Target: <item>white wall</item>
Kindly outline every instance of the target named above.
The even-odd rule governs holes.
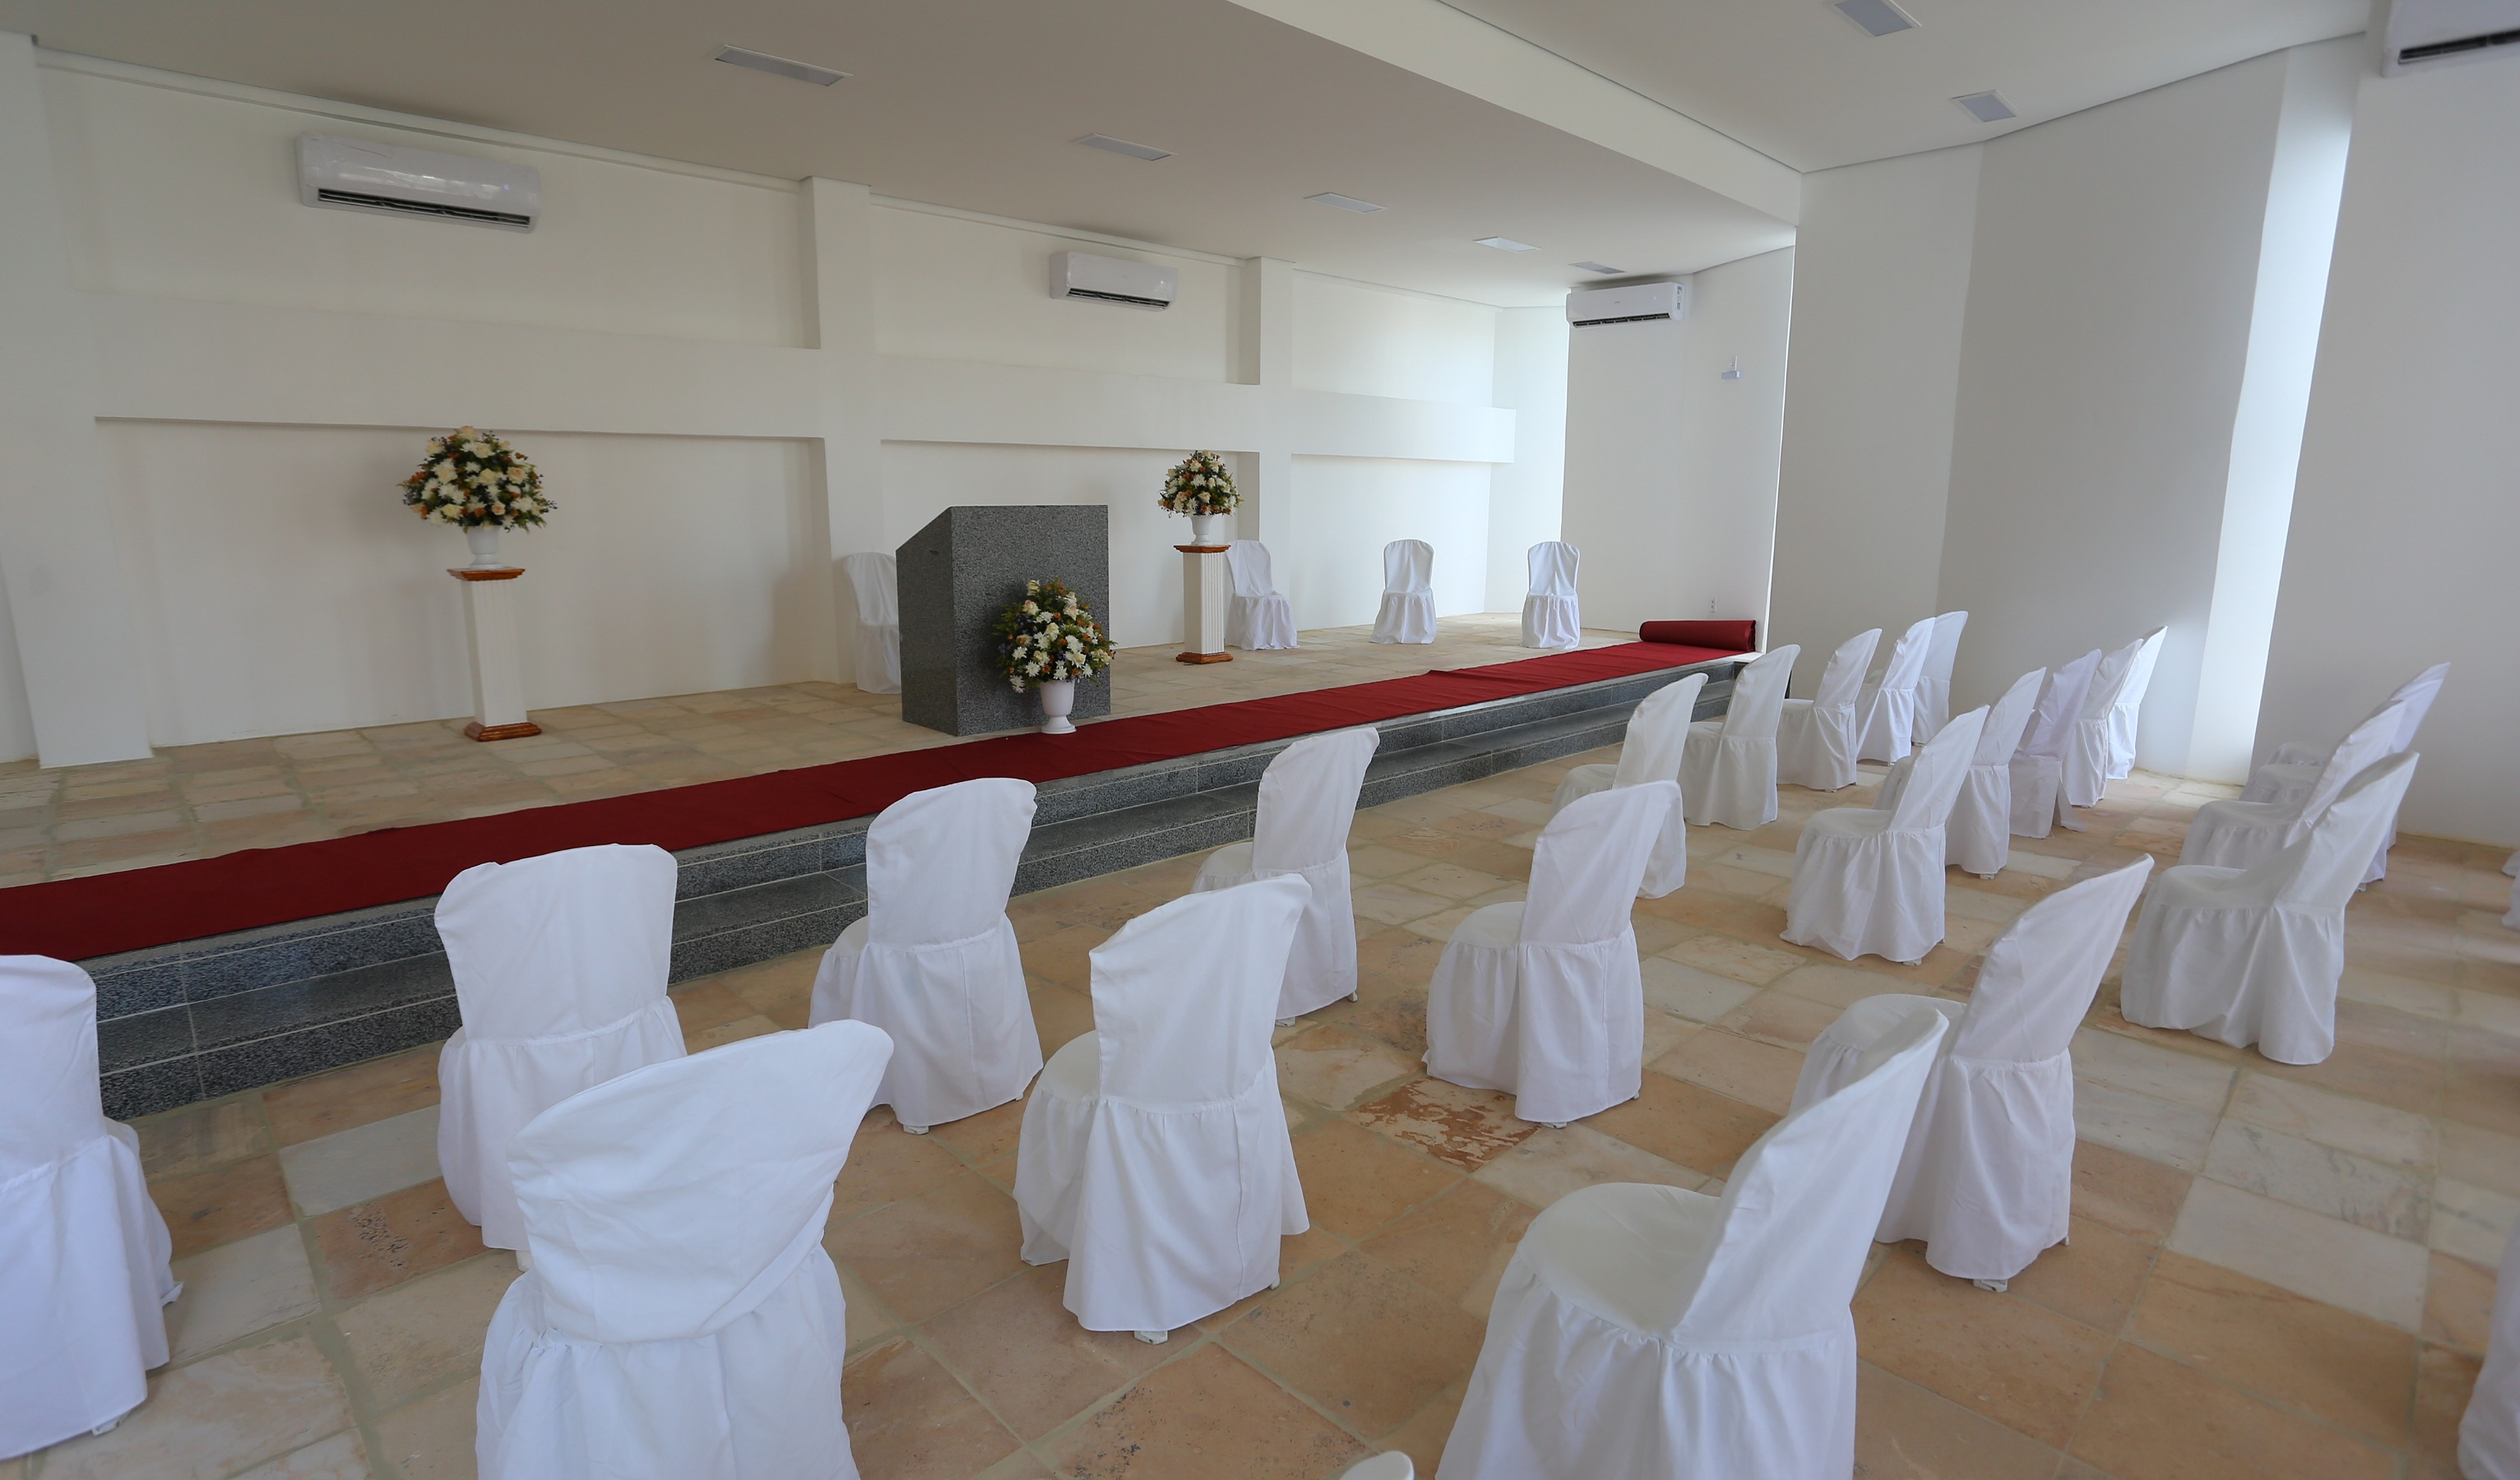
[[[37,740],[18,650],[16,635],[8,605],[5,579],[0,577],[0,760],[29,757],[37,752]]]
[[[2515,736],[2520,736],[2520,667],[2512,656],[2520,604],[2512,552],[2520,549],[2520,468],[2508,431],[2520,394],[2520,157],[2503,144],[2520,134],[2520,67],[2490,62],[2399,78],[2362,77],[2258,734],[2260,753],[2290,738],[2330,743],[2395,684],[2431,661],[2455,665],[2416,745],[2424,757],[2402,820],[2412,830],[2510,845],[2520,842],[2520,785],[2514,782]]]
[[[1488,406],[1492,399],[1499,310],[1483,305],[1386,289],[1300,271],[1293,277],[1295,323],[1292,380],[1297,388]]]
[[[1561,534],[1570,333],[1561,308],[1515,308],[1500,312],[1496,324],[1495,404],[1513,410],[1516,418],[1516,454],[1513,462],[1493,467],[1488,526],[1489,553],[1485,606],[1491,611],[1519,611],[1528,589],[1527,551],[1536,543],[1557,539]]]
[[[1475,465],[1399,460],[1298,456],[1294,459],[1292,487],[1297,527],[1305,531],[1291,558],[1272,552],[1277,583],[1289,597],[1299,628],[1372,623],[1382,592],[1381,549],[1389,540],[1422,538],[1435,547],[1431,583],[1438,617],[1487,610],[1489,471]]]

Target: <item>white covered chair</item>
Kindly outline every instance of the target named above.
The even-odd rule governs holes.
[[[1914,716],[1912,727],[1912,744],[1922,744],[1949,720],[1952,684],[1958,649],[1968,618],[1967,611],[1952,611],[1937,616],[1925,662],[1917,683]]]
[[[2048,672],[2018,751],[2010,763],[2010,830],[2015,836],[2047,837],[2059,820],[2080,830],[2066,813],[2063,789],[2063,765],[2085,698],[2103,654],[2096,649]]]
[[[1706,675],[1699,673],[1687,676],[1649,695],[1630,716],[1617,763],[1589,763],[1572,768],[1553,793],[1551,820],[1576,799],[1604,790],[1663,780],[1678,785],[1686,742]],[[1640,885],[1641,897],[1662,898],[1686,885],[1687,865],[1686,816],[1677,790]]]
[[[476,1467],[483,1480],[613,1480],[634,1475],[695,1480],[857,1480],[839,1397],[847,1340],[843,1291],[822,1240],[837,1178],[890,1052],[882,1032],[864,1023],[842,1022],[746,1040],[617,1077],[546,1110],[518,1134],[509,1154],[531,1253],[530,1268],[508,1288],[488,1326],[476,1409]]]
[[[1850,1307],[1946,1019],[1912,1011],[1854,1083],[1773,1126],[1738,1161],[1720,1197],[1664,1186],[1605,1183],[1570,1192],[1537,1217],[1514,1252],[1494,1299],[1480,1355],[1445,1450],[1437,1480],[1818,1480],[1853,1473],[1857,1413],[1857,1337]]]
[[[2147,639],[2139,639],[2104,656],[2096,670],[2066,744],[2062,773],[2062,791],[2069,807],[2086,808],[2097,805],[2104,797],[2111,762],[2111,733],[2120,695],[2133,679]],[[2060,810],[2060,820],[2079,830],[2082,826]]]
[[[162,1309],[181,1292],[169,1270],[170,1234],[146,1187],[135,1131],[105,1117],[100,1097],[95,986],[85,971],[68,963],[38,956],[0,956],[0,1461],[112,1425],[147,1397],[146,1371],[168,1362],[169,1349]]]
[[[1982,877],[1993,877],[2008,863],[2011,829],[2011,762],[2047,675],[2043,668],[2024,675],[1989,709],[1987,721],[1945,828],[1947,863]],[[1873,805],[1876,809],[1891,810],[1904,789],[1915,759],[1912,755],[1891,767]]]
[[[2478,1374],[2460,1423],[2457,1457],[2459,1474],[2469,1480],[2520,1480],[2520,1223],[2516,1223],[2506,1238],[2498,1273],[2484,1364]]]
[[[2166,635],[2166,628],[2157,628],[2142,640],[2132,670],[2119,692],[2109,722],[2109,764],[2105,779],[2118,780],[2130,777],[2137,757],[2139,712]]]
[[[1385,588],[1370,640],[1375,644],[1433,643],[1436,633],[1436,617],[1431,590],[1432,546],[1415,539],[1392,541],[1384,549]]]
[[[1256,879],[1299,874],[1311,890],[1286,964],[1274,1014],[1283,1022],[1355,995],[1358,987],[1357,939],[1347,842],[1364,777],[1380,740],[1377,729],[1362,727],[1300,739],[1272,759],[1260,782],[1253,839],[1221,847],[1204,861],[1192,886],[1196,893],[1229,889]]]
[[[532,1118],[564,1099],[636,1068],[685,1056],[678,1013],[667,995],[676,877],[672,856],[652,845],[598,845],[467,870],[448,885],[435,908],[435,923],[447,951],[463,1024],[441,1049],[438,1155],[449,1197],[490,1247],[520,1249],[524,1234],[507,1163],[510,1140]]]
[[[1226,614],[1227,645],[1252,650],[1295,650],[1300,646],[1289,600],[1275,589],[1268,551],[1260,541],[1238,539],[1228,543],[1226,558],[1232,588]]]
[[[851,588],[855,616],[851,650],[856,685],[864,692],[886,695],[901,693],[900,641],[896,562],[893,554],[863,552],[842,556],[841,566]]]
[[[1783,938],[1792,943],[1823,949],[1850,961],[1873,953],[1903,964],[1919,961],[1945,936],[1946,824],[1981,737],[1987,713],[1983,707],[1956,717],[1916,754],[1906,785],[1891,808],[1838,807],[1814,815],[1798,838]]]
[[[1131,1330],[1149,1342],[1278,1282],[1282,1239],[1309,1228],[1272,1051],[1273,1013],[1308,888],[1300,875],[1284,875],[1221,891],[1187,895],[1139,917],[1090,954],[1096,1029],[1073,1039],[1053,1056],[1023,1117],[1014,1188],[1027,1263],[1069,1262],[1062,1302],[1089,1330]]]
[[[2503,866],[2503,874],[2514,877],[2510,907],[2502,920],[2506,927],[2520,929],[2520,852],[2516,852]]]
[[[2252,802],[2294,803],[2304,800],[2315,786],[2331,750],[2299,742],[2280,744],[2271,762],[2256,769],[2239,799]],[[2445,662],[2428,668],[2391,695],[2373,714],[2397,705],[2402,719],[2389,752],[2393,754],[2410,747],[2443,685],[2451,664]],[[2365,875],[2365,883],[2385,878],[2387,856],[2397,837],[2394,819]]]
[[[2205,803],[2191,818],[2179,863],[2243,870],[2272,857],[2302,837],[2362,771],[2391,754],[2403,710],[2395,705],[2365,719],[2335,748],[2311,790],[2296,803],[2253,803],[2225,798]],[[2383,837],[2394,815],[2383,823]]]
[[[2345,914],[2364,865],[2413,774],[2418,752],[2406,751],[2368,767],[2300,838],[2249,870],[2181,865],[2162,874],[2138,918],[2122,978],[2121,1011],[2130,1023],[2193,1032],[2238,1048],[2254,1044],[2267,1058],[2297,1064],[2320,1063],[2333,1051],[2335,998],[2344,963]]]
[[[1536,649],[1568,649],[1580,646],[1582,638],[1578,593],[1579,551],[1572,545],[1559,540],[1534,544],[1527,553],[1529,587],[1522,610],[1521,646]]]
[[[1836,1092],[1856,1076],[1867,1053],[1918,1009],[1939,1011],[1954,1021],[1920,1101],[1875,1237],[1880,1242],[1923,1239],[1931,1268],[1998,1289],[2069,1233],[2076,1126],[2070,1043],[2089,1009],[2153,865],[2149,856],[2044,898],[2020,914],[1990,946],[1968,1003],[1897,993],[1858,1000],[1819,1036],[1806,1055],[1791,1104],[1797,1111]]]
[[[1537,842],[1526,900],[1483,906],[1457,925],[1432,977],[1426,1005],[1428,1073],[1451,1083],[1515,1095],[1517,1117],[1558,1126],[1635,1099],[1642,1087],[1643,1016],[1642,970],[1629,910],[1658,832],[1677,800],[1672,782],[1655,781],[1576,799],[1548,824]]]
[[[915,1135],[1019,1099],[1043,1063],[1016,935],[1005,912],[1035,812],[1035,787],[1025,781],[992,777],[912,793],[883,810],[867,831],[868,915],[844,929],[820,962],[808,1022],[853,1019],[883,1028],[895,1047],[875,1103],[890,1105],[903,1128]]]
[[[1691,724],[1685,741],[1681,781],[1687,822],[1696,826],[1719,825],[1741,830],[1757,829],[1778,817],[1777,731],[1798,647],[1788,644],[1750,661],[1736,672],[1725,716]]]
[[[1917,688],[1930,653],[1938,618],[1928,617],[1913,623],[1895,644],[1881,675],[1868,681],[1859,698],[1859,758],[1887,763],[1906,757],[1915,743],[1914,723]]]
[[[1392,1451],[1371,1457],[1342,1471],[1336,1480],[1415,1480],[1416,1474],[1413,1461],[1404,1452]]]
[[[1858,700],[1882,631],[1874,627],[1848,640],[1831,655],[1811,699],[1784,698],[1778,730],[1778,782],[1818,790],[1839,790],[1858,782]]]

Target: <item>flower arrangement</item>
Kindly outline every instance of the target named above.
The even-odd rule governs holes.
[[[401,484],[403,502],[425,518],[468,528],[487,526],[509,529],[539,526],[556,505],[542,494],[539,472],[527,457],[494,434],[467,426],[429,440],[428,456]]]
[[[1114,650],[1077,595],[1060,581],[1026,581],[1025,599],[1004,610],[993,628],[1000,641],[1000,666],[1016,692],[1023,692],[1030,683],[1078,680],[1100,673],[1111,664]]]
[[[1174,514],[1203,516],[1229,513],[1241,501],[1221,456],[1213,451],[1197,450],[1168,471],[1158,505]]]

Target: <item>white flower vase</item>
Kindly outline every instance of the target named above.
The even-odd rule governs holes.
[[[465,531],[467,542],[472,557],[469,568],[479,569],[507,568],[498,552],[502,527],[495,524],[468,526]]]
[[[1191,516],[1192,535],[1190,543],[1196,546],[1220,546],[1230,543],[1233,537],[1234,515],[1228,513]]]
[[[1076,728],[1069,718],[1073,710],[1075,697],[1075,684],[1073,680],[1042,680],[1038,685],[1043,720],[1039,733],[1054,735],[1073,734]]]

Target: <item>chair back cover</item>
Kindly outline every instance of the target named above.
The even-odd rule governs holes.
[[[2127,684],[2134,679],[2136,667],[2149,639],[2138,639],[2121,649],[2107,653],[2095,670],[2086,694],[2081,713],[2084,719],[2096,720],[2112,714]]]
[[[1784,645],[1750,661],[1736,673],[1722,733],[1725,739],[1774,739],[1783,707],[1787,684],[1800,651],[1799,645]]]
[[[2331,754],[2302,805],[2300,816],[2285,832],[2286,843],[2298,841],[2364,770],[2395,752],[2391,748],[2401,728],[2404,700],[2385,706],[2356,727]]]
[[[1237,539],[1228,543],[1226,557],[1234,595],[1250,598],[1266,597],[1275,593],[1270,557],[1264,545],[1258,540]]]
[[[1906,785],[1898,797],[1886,830],[1896,831],[1944,827],[1980,742],[1988,711],[1982,707],[1956,717],[1914,753]]]
[[[1427,542],[1412,539],[1403,539],[1387,544],[1383,553],[1386,594],[1429,594],[1433,550]]]
[[[1837,1092],[1787,1116],[1759,1139],[1737,1163],[1719,1201],[1714,1234],[1678,1291],[1671,1339],[1693,1344],[1782,1340],[1842,1326],[1891,1187],[1917,1102],[1948,1022],[1940,1012],[1920,1007],[1874,1044],[1857,1077]]]
[[[2391,696],[2390,703],[2401,704],[2401,724],[2390,750],[2392,754],[2409,748],[2415,740],[2421,725],[2444,684],[2451,663],[2445,662],[2428,668],[2405,685]]]
[[[820,1243],[837,1177],[891,1053],[890,1039],[870,1024],[841,1021],[737,1042],[701,1054],[633,1070],[555,1104],[516,1134],[509,1158],[549,1320],[567,1334],[606,1344],[666,1340],[710,1334],[750,1311],[785,1281]]]
[[[52,1161],[95,1140],[106,1124],[101,1101],[95,985],[85,970],[68,963],[41,956],[0,956],[0,1179],[22,1167]]]
[[[842,556],[841,565],[850,587],[859,622],[879,625],[898,623],[898,609],[896,561],[894,555],[878,552],[862,552]]]
[[[1678,805],[1678,784],[1665,779],[1595,793],[1574,800],[1548,823],[1536,844],[1519,938],[1523,945],[1582,945],[1616,940],[1629,928],[1632,904],[1664,821]]]
[[[1100,1043],[1100,1097],[1146,1109],[1183,1108],[1232,1099],[1273,1064],[1271,1038],[1286,958],[1310,887],[1299,875],[1285,875],[1219,891],[1188,894],[1137,918],[1090,954],[1091,991]]]
[[[2019,747],[2032,716],[2036,698],[2048,675],[2046,669],[2035,669],[2019,678],[1989,710],[1972,764],[1983,766],[2005,766]]]
[[[1845,641],[1830,656],[1811,699],[1816,709],[1852,711],[1859,698],[1881,634],[1881,629],[1873,627]]]
[[[1677,782],[1696,702],[1707,676],[1693,673],[1653,693],[1638,705],[1626,727],[1612,785],[1620,788],[1657,780]]]
[[[1535,596],[1573,597],[1577,595],[1580,553],[1575,546],[1561,541],[1551,541],[1534,544],[1527,553],[1529,583],[1528,594]]]
[[[452,969],[467,1038],[473,1043],[551,1037],[604,1026],[650,1007],[664,997],[668,980],[677,869],[671,855],[652,845],[597,845],[466,870],[447,886],[433,913]]]
[[[1944,613],[1935,618],[1920,677],[1948,685],[1953,677],[1958,649],[1969,614],[1962,610]]]
[[[1912,689],[1923,675],[1939,621],[1939,617],[1928,617],[1912,624],[1894,646],[1879,686],[1881,691],[1894,693]]]
[[[2154,860],[2147,854],[2119,869],[2062,889],[2026,909],[1990,946],[1965,1011],[1954,1033],[1953,1057],[2031,1064],[2066,1053],[2124,934],[2128,919],[2153,868]]]
[[[1257,871],[1297,871],[1315,868],[1343,856],[1364,775],[1378,746],[1379,731],[1370,726],[1300,739],[1274,758],[1264,773],[1259,789],[1251,863]]]
[[[1026,781],[991,777],[915,792],[886,807],[867,831],[869,940],[879,944],[909,946],[960,941],[993,929],[1002,920],[1035,812],[1035,786]]]
[[[2276,904],[2303,910],[2342,910],[2362,882],[2371,854],[2383,837],[2413,776],[2420,754],[2409,749],[2368,764],[2296,839],[2276,854],[2250,868],[2238,884],[2268,888]]]
[[[2125,683],[2121,685],[2109,724],[2111,758],[2109,774],[2113,780],[2128,774],[2135,756],[2138,718],[2166,635],[2165,627],[2156,629],[2142,639]]]
[[[2021,753],[2062,759],[2082,711],[2084,699],[2104,653],[2096,649],[2049,672],[2021,746]]]

